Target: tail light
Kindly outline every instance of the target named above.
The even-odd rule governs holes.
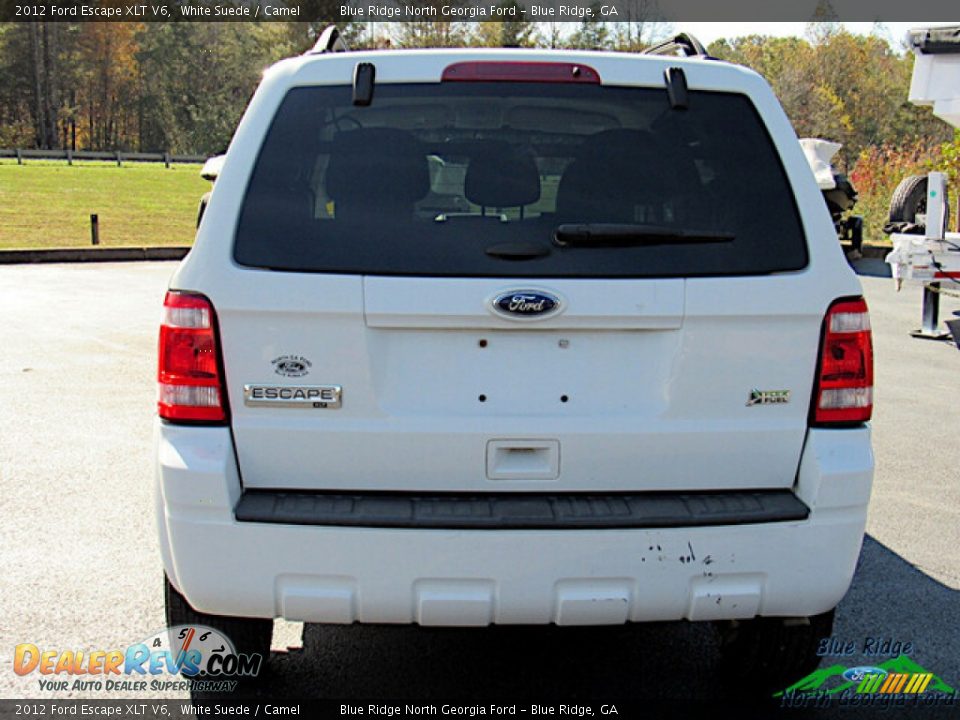
[[[159,341],[159,392],[158,409],[160,417],[175,422],[197,422],[215,424],[224,423],[227,418],[225,391],[215,324],[215,316],[212,304],[203,295],[171,291],[166,294]]]
[[[867,421],[871,417],[873,402],[873,360],[872,341],[868,309],[863,298],[837,300],[826,312],[811,422],[816,425],[854,424]]]

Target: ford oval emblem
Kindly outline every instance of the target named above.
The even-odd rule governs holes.
[[[540,319],[559,312],[561,308],[561,300],[553,294],[537,290],[512,290],[496,295],[491,302],[492,309],[498,314],[515,319]]]
[[[277,373],[285,375],[298,375],[303,374],[306,367],[302,362],[291,360],[287,360],[277,364],[276,369]]]
[[[866,675],[879,675],[886,676],[889,672],[882,668],[871,666],[859,666],[847,669],[841,676],[846,680],[852,682],[861,682]]]

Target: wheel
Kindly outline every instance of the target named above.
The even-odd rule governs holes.
[[[207,614],[196,611],[188,602],[173,586],[164,574],[166,617],[168,628],[180,625],[206,625],[221,632],[232,641],[237,653],[246,654],[259,653],[264,659],[264,664],[268,658],[272,635],[273,621],[268,619],[234,617]]]
[[[891,197],[889,213],[889,222],[904,222],[915,223],[917,214],[925,213],[926,207],[927,176],[909,176],[901,181]]]
[[[922,228],[926,226],[917,223],[917,215],[927,213],[927,176],[909,176],[901,181],[895,190],[891,198],[889,216],[889,223],[904,223],[916,224]],[[945,201],[948,211],[944,213],[944,233],[949,227],[949,198],[945,197]]]
[[[765,695],[782,690],[809,674],[819,665],[820,659],[817,655],[817,648],[822,639],[830,636],[833,626],[834,610],[807,618],[791,618],[759,617],[748,620],[732,621],[719,627],[721,644],[722,670],[729,679],[737,681],[739,686],[746,689],[754,688]]]

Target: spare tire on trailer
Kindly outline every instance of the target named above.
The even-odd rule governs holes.
[[[928,180],[926,175],[921,176],[910,176],[902,180],[895,190],[891,198],[889,212],[889,223],[907,223],[915,226],[922,232],[925,228],[925,222],[917,222],[917,215],[926,215],[927,207],[927,190]],[[944,214],[943,229],[945,233],[949,226],[949,198],[946,196],[947,210]]]
[[[916,216],[926,212],[927,176],[910,176],[903,179],[896,188],[891,198],[889,212],[889,222],[903,222],[916,223]]]

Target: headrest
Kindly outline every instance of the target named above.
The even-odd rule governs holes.
[[[501,141],[488,140],[482,143],[472,157],[466,173],[464,195],[470,202],[485,207],[498,207],[502,208],[522,206],[534,203],[540,198],[540,176],[535,160],[529,152]]]
[[[657,158],[658,149],[651,135],[645,131],[624,129],[610,129],[587,137],[564,172],[559,184],[556,199],[556,210],[562,216],[575,218],[581,221],[635,222],[635,207],[643,196],[649,196],[651,186],[662,188],[657,194],[663,195],[662,189],[673,175],[669,165],[669,158]]]
[[[405,203],[410,204],[424,197],[429,190],[429,171],[427,158],[423,148],[414,136],[405,131],[389,128],[361,128],[340,133],[333,139],[333,147],[326,173],[325,190],[328,197],[335,201],[369,199],[375,205]]]

